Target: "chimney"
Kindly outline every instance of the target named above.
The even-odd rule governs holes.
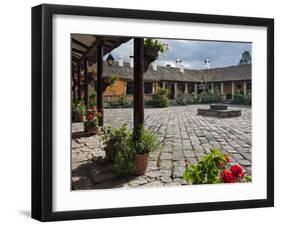
[[[184,65],[185,64],[181,63],[180,68],[180,72],[183,73],[184,73]]]
[[[180,66],[182,63],[181,59],[177,58],[176,61],[176,67],[179,68],[180,68]]]
[[[209,59],[205,59],[204,62],[205,67],[206,69],[210,69],[211,65],[210,64],[210,60]]]
[[[119,67],[123,67],[123,57],[121,56],[118,61],[118,63]]]
[[[152,64],[153,71],[157,71],[157,62],[155,60]]]
[[[134,56],[130,56],[130,68],[133,68],[134,66]]]

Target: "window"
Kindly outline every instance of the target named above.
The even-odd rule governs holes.
[[[144,82],[144,94],[152,94],[153,88],[153,83],[151,82]],[[134,82],[132,81],[127,81],[126,94],[134,94]]]
[[[126,93],[127,94],[134,94],[134,82],[132,81],[127,81],[126,84],[127,82]]]
[[[153,90],[153,83],[151,82],[145,82],[144,85],[144,94],[152,94]]]

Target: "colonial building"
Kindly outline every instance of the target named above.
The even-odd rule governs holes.
[[[144,75],[144,91],[145,95],[150,95],[156,92],[157,88],[160,87],[168,89],[170,94],[169,99],[175,99],[179,93],[189,94],[193,94],[195,95],[201,93],[207,84],[209,92],[218,92],[224,95],[226,99],[232,99],[235,93],[240,93],[246,95],[251,93],[251,64],[238,65],[220,68],[216,68],[199,70],[195,70],[185,69],[182,67],[157,66],[156,64],[152,64]],[[133,72],[133,64],[126,63],[118,61],[120,62],[115,62],[110,66],[104,63],[104,72],[103,76],[109,76],[116,75],[119,79],[105,90],[104,94],[105,100],[110,100],[110,98],[114,98],[120,96],[126,96],[130,97],[134,93]]]

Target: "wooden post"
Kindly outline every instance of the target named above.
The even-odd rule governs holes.
[[[72,68],[72,100],[75,101],[76,101],[76,88],[75,73],[73,65]]]
[[[103,126],[104,118],[103,100],[103,86],[102,82],[103,66],[103,48],[100,46],[98,46],[97,51],[97,109],[100,114],[101,112],[101,116],[99,120],[99,126]]]
[[[88,110],[88,70],[87,59],[85,59],[84,62],[84,103],[86,110],[87,112]]]
[[[142,38],[134,38],[134,138],[137,139],[138,135],[139,128],[144,125],[144,84],[143,80],[144,62],[143,56],[144,48],[144,39]]]
[[[77,85],[78,97],[79,102],[81,99],[81,77],[80,66],[79,64],[77,69],[78,77]]]

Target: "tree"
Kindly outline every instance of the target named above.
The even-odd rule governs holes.
[[[239,62],[240,66],[242,64],[251,64],[251,59],[252,61],[251,56],[251,55],[249,51],[244,51],[242,54],[242,56]]]

